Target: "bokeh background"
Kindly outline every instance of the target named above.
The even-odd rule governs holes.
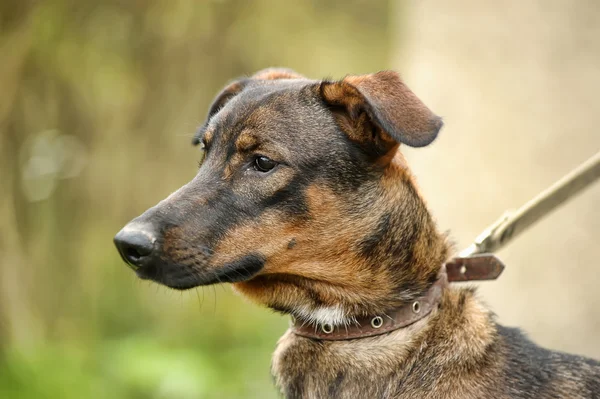
[[[429,149],[405,150],[441,229],[451,231],[458,249],[467,246],[478,233],[508,209],[518,207],[600,149],[600,3],[594,0],[475,1],[393,0],[277,1],[212,0],[134,1],[1,0],[0,5],[0,398],[276,398],[269,372],[270,357],[277,339],[287,327],[287,320],[231,294],[228,286],[206,287],[182,293],[137,280],[123,264],[112,244],[112,236],[129,220],[194,177],[198,155],[189,143],[213,96],[228,80],[270,66],[287,66],[315,79],[396,68],[408,84],[447,123],[440,137]],[[548,347],[600,358],[600,184],[595,185],[524,234],[499,254],[509,267],[498,282],[481,284],[480,294],[504,324],[522,326],[534,340]]]

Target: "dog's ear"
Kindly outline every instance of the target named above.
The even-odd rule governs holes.
[[[196,133],[192,141],[192,145],[197,145],[201,142],[203,133],[210,119],[221,109],[225,106],[225,104],[242,91],[246,87],[250,80],[249,78],[241,78],[230,83],[219,93],[213,102],[210,107],[205,121],[200,129]]]
[[[390,71],[383,71],[374,74],[355,76],[349,76],[337,82],[324,81],[320,83],[319,88],[321,97],[330,107],[342,129],[355,141],[368,143],[372,147],[375,143],[377,152],[382,153],[401,142],[412,147],[421,147],[430,144],[436,137],[443,124],[441,118],[432,113],[402,81],[397,73]]]
[[[230,83],[219,93],[211,105],[205,122],[196,134],[192,141],[193,145],[199,144],[202,138],[202,134],[209,120],[228,102],[242,91],[248,84],[254,80],[266,80],[289,79],[301,79],[303,77],[292,70],[284,68],[269,68],[259,71],[249,78],[241,78]]]

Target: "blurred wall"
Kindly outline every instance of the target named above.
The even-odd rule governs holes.
[[[600,4],[596,1],[545,0],[496,2],[463,0],[452,2],[426,0],[409,2],[411,6],[397,11],[396,38],[398,49],[394,63],[414,90],[435,112],[444,117],[445,126],[432,148],[406,151],[426,197],[442,229],[450,229],[459,250],[469,245],[477,234],[501,216],[505,210],[519,207],[600,149],[600,101]],[[535,341],[549,347],[600,358],[600,210],[600,182],[586,191],[516,239],[498,254],[508,267],[498,282],[481,284],[480,295],[496,312],[501,323],[523,327]]]

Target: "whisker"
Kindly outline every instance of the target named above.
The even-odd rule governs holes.
[[[179,134],[174,134],[175,137],[184,137],[193,138],[195,135],[195,133],[177,133]]]
[[[199,307],[199,311],[203,310],[202,309],[202,303],[200,301],[200,297],[198,292],[198,288],[197,286],[194,290],[198,301]]]
[[[217,298],[216,291],[214,285],[211,285],[213,289],[214,296],[213,307],[213,316],[216,316],[216,304]]]

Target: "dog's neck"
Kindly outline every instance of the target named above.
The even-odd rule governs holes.
[[[375,282],[369,287],[362,287],[361,300],[351,304],[342,301],[317,307],[299,305],[293,309],[292,314],[303,322],[312,325],[330,324],[336,326],[343,326],[352,323],[357,318],[385,312],[408,304],[421,296],[436,282],[440,269],[449,256],[450,248],[445,236],[439,233],[410,173],[400,153],[386,169],[384,176],[376,190],[370,187],[363,192],[357,191],[357,196],[364,199],[363,209],[369,209],[364,218],[377,220],[375,229],[357,243],[360,253],[364,258],[362,267],[376,271],[378,277],[385,276],[381,285]],[[346,294],[351,297],[354,293],[350,292]]]
[[[384,314],[372,315],[360,318],[354,318],[349,325],[336,326],[329,324],[317,324],[316,328],[305,321],[292,318],[291,330],[294,334],[311,339],[331,341],[365,338],[386,334],[396,330],[405,328],[425,318],[438,307],[444,291],[448,286],[448,278],[445,265],[441,271],[436,282],[427,291],[424,295],[412,302],[395,309],[391,309]]]

